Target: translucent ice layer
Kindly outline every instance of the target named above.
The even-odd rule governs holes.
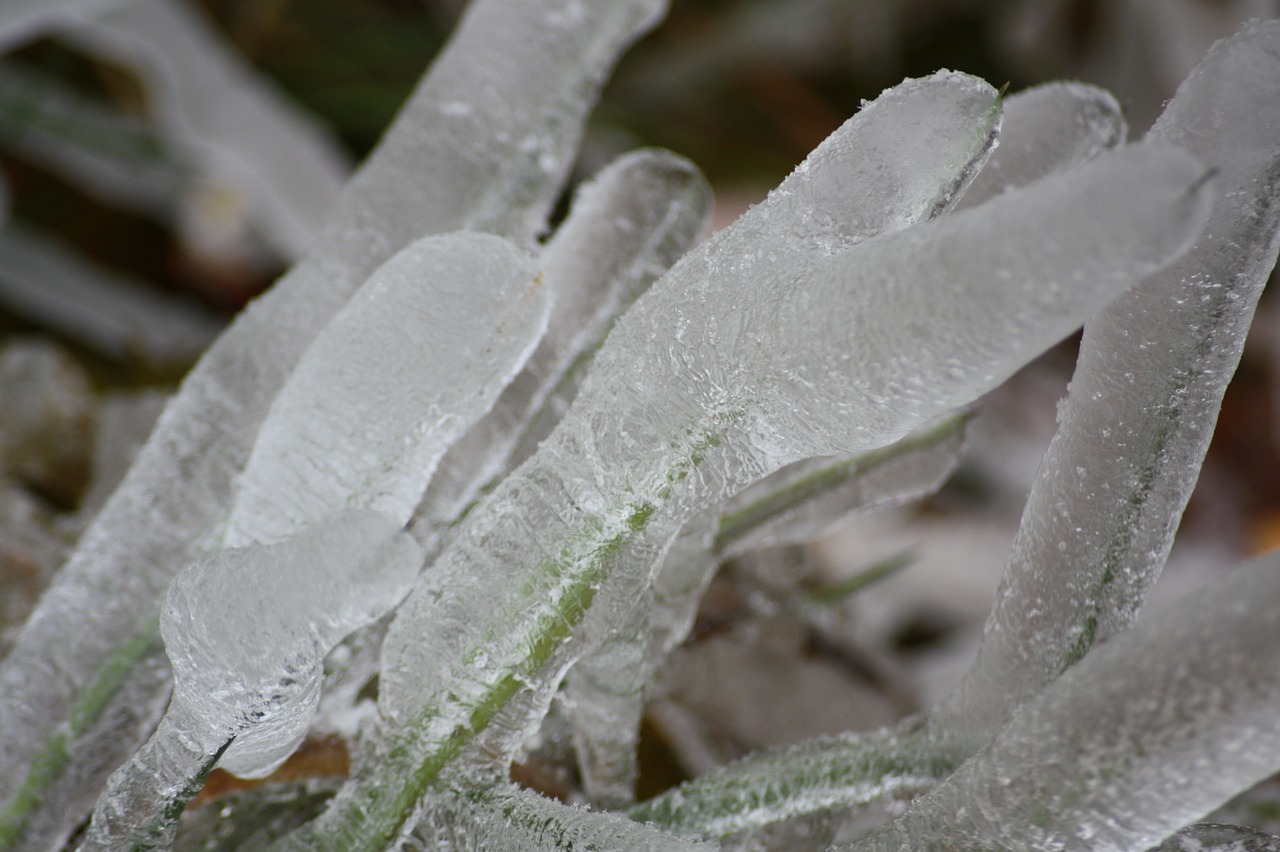
[[[282,540],[341,508],[366,507],[406,524],[443,454],[492,404],[522,366],[545,328],[549,300],[546,288],[535,281],[533,259],[497,236],[461,232],[424,238],[403,249],[376,271],[318,335],[273,403],[243,473],[236,479],[233,506],[222,543],[226,546]]]
[[[455,522],[479,492],[531,451],[558,420],[574,395],[591,357],[620,313],[697,240],[709,214],[710,191],[697,169],[687,161],[663,150],[633,152],[613,163],[577,192],[570,213],[538,258],[539,278],[554,306],[546,332],[522,373],[502,394],[492,412],[477,424],[445,457],[415,514],[414,534],[433,551],[442,531]]]
[[[1128,852],[1152,846],[1280,767],[1280,721],[1274,711],[1280,699],[1280,674],[1273,663],[1280,652],[1280,557],[1273,555],[1239,569],[1163,613],[1102,644],[1026,704],[986,748],[886,828],[845,848],[852,852],[945,848],[959,850],[1089,850],[1093,852]]]
[[[411,538],[399,531],[399,523],[371,511],[338,514],[283,543],[226,550],[188,566],[171,583],[160,618],[160,629],[174,672],[174,693],[164,719],[148,743],[112,777],[95,810],[94,821],[82,849],[124,848],[169,833],[182,806],[214,764],[245,777],[263,777],[280,764],[301,742],[318,699],[324,657],[346,634],[383,616],[403,597],[417,576],[422,554]]]
[[[417,852],[487,852],[499,849],[518,849],[524,852],[567,852],[571,850],[601,850],[624,849],[630,852],[709,852],[719,846],[681,839],[647,826],[639,825],[621,816],[568,806],[514,786],[483,790],[450,790],[433,796],[430,806],[422,810],[425,818],[400,848]]]
[[[1180,145],[1217,170],[1220,189],[1207,228],[1185,257],[1124,295],[1086,326],[1079,361],[1054,440],[1042,463],[973,669],[935,716],[940,731],[950,726],[977,744],[988,738],[1018,706],[1097,644],[1130,624],[1161,570],[1214,429],[1224,391],[1238,363],[1254,307],[1276,259],[1280,238],[1280,152],[1275,139],[1280,117],[1280,22],[1257,23],[1216,44],[1180,89],[1152,131],[1151,139]]]
[[[1033,87],[1009,96],[1005,101],[1005,116],[1001,129],[1000,145],[966,191],[957,208],[964,209],[983,203],[1008,188],[1020,186],[1087,161],[1105,150],[1125,142],[1127,130],[1119,105],[1110,93],[1097,87],[1071,82],[1056,82]]]
[[[873,236],[946,211],[994,147],[1000,112],[994,92],[984,83],[963,75],[940,74],[928,79],[908,82],[889,91],[818,148],[792,177],[735,225],[737,235],[724,239],[719,251],[743,264],[734,274],[749,281],[759,257],[775,267],[804,263],[811,254],[855,245]],[[591,648],[570,675],[564,706],[582,762],[586,788],[597,804],[615,806],[629,803],[643,687],[671,646],[664,641],[649,642],[651,581],[669,545],[668,532],[638,537],[619,553],[618,561],[630,564],[623,587],[600,589],[603,599],[622,599],[629,610],[623,619],[615,604],[599,607],[581,628]],[[660,581],[667,604],[690,612],[717,557],[710,552],[720,508],[711,505],[681,538],[681,551],[697,553],[696,563],[679,565],[684,575]],[[894,172],[902,141],[917,131],[922,115],[928,115],[934,144],[919,152],[911,173]],[[804,234],[799,224],[768,229],[769,220],[791,217],[821,224],[819,233]],[[876,192],[843,192],[842,186],[875,186]],[[715,275],[714,268],[695,266],[687,275]],[[677,587],[686,590],[678,602],[671,599]],[[493,753],[495,744],[486,741],[483,752]],[[664,625],[678,619],[656,615]]]
[[[125,481],[91,526],[0,669],[0,766],[0,836],[21,832],[39,801],[69,831],[90,803],[41,794],[72,757],[58,728],[80,699],[96,708],[82,722],[98,717],[118,700],[130,713],[155,703],[119,686],[140,661],[103,665],[121,647],[140,653],[151,644],[134,640],[156,610],[167,583],[186,560],[191,539],[213,530],[229,509],[232,476],[244,466],[268,406],[313,338],[363,280],[402,247],[425,234],[465,229],[495,232],[527,244],[542,227],[576,148],[583,119],[604,76],[619,52],[662,12],[660,0],[591,4],[568,0],[533,5],[517,0],[478,0],[380,144],[340,196],[313,251],[240,316],[187,377]],[[106,729],[95,740],[94,755],[108,746],[121,758],[137,745],[136,733],[118,736]],[[164,677],[156,677],[149,688],[163,695]],[[39,754],[41,772],[29,772]]]
[[[823,453],[868,451],[885,445],[993,387],[1128,286],[1166,264],[1189,245],[1209,212],[1210,190],[1202,165],[1173,147],[1140,146],[1101,157],[1066,176],[1051,178],[970,211],[847,247],[815,197],[783,185],[769,215],[752,216],[691,253],[647,292],[615,327],[569,413],[548,439],[472,513],[434,568],[451,582],[420,587],[398,611],[384,644],[379,706],[393,727],[371,759],[369,774],[348,786],[322,817],[287,843],[293,847],[368,842],[390,835],[429,782],[512,701],[523,695],[549,696],[579,647],[570,641],[604,583],[645,585],[647,577],[615,577],[616,556],[643,534],[665,543],[694,516],[785,464]],[[836,173],[815,190],[843,196],[838,163],[855,163],[860,151],[822,145],[799,175],[830,167]],[[809,253],[769,254],[780,235],[808,241]],[[612,596],[619,620],[635,601]],[[975,85],[973,97],[994,100]]]

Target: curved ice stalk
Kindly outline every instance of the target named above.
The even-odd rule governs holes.
[[[95,809],[94,818],[82,850],[159,846],[214,764],[245,777],[265,777],[290,755],[304,737],[318,698],[324,656],[348,633],[383,616],[402,599],[417,576],[422,553],[395,521],[370,511],[340,513],[280,544],[225,550],[190,565],[172,582],[162,610],[160,629],[174,672],[174,690],[169,709],[148,743],[112,776]]]
[[[399,252],[370,277],[316,338],[272,404],[244,471],[236,478],[233,503],[222,546],[282,540],[341,508],[366,507],[406,524],[442,456],[463,433],[488,412],[536,346],[548,320],[549,296],[535,279],[532,259],[499,237],[465,232],[423,238]]]
[[[639,825],[622,816],[569,806],[512,785],[492,789],[435,791],[422,811],[423,818],[400,848],[425,852],[484,852],[503,849],[531,852],[568,852],[581,849],[623,849],[633,852],[710,852],[719,845],[681,839],[652,827]]]
[[[116,692],[138,662],[116,669],[102,664],[152,616],[171,577],[186,563],[190,541],[213,531],[229,509],[232,478],[244,465],[269,404],[312,339],[362,281],[400,248],[425,234],[465,229],[496,232],[525,244],[540,230],[574,152],[586,112],[615,56],[661,13],[662,0],[582,4],[576,0],[532,4],[518,0],[475,0],[451,41],[379,145],[341,194],[313,251],[237,319],[188,376],[122,485],[97,518],[46,594],[0,671],[0,837],[19,834],[44,791],[71,759],[55,730],[83,695]],[[89,803],[58,798],[44,804],[66,834]],[[122,756],[138,745],[133,735],[97,738]],[[148,706],[135,697],[128,710]]]
[[[559,419],[575,392],[588,361],[620,314],[697,240],[709,212],[711,192],[695,166],[682,158],[661,150],[644,150],[619,158],[578,191],[568,217],[538,258],[540,280],[554,306],[546,332],[523,371],[500,396],[493,410],[448,451],[415,513],[413,532],[431,552],[443,530],[457,521],[480,491],[529,453]]]
[[[1274,664],[1280,652],[1280,556],[1271,555],[1239,569],[1166,611],[1099,646],[1026,704],[986,748],[887,827],[842,849],[855,852],[944,848],[958,850],[1080,850],[1122,852],[1148,848],[1280,768],[1280,672]]]
[[[635,756],[645,692],[658,668],[691,630],[703,592],[721,561],[759,547],[812,541],[831,525],[869,507],[914,499],[936,490],[958,462],[966,417],[953,417],[875,452],[860,455],[810,459],[788,466],[732,497],[719,512],[709,512],[688,522],[663,555],[661,566],[633,616],[642,635],[629,635],[618,628],[605,643],[580,659],[571,671],[564,696],[565,715],[571,721],[584,789],[594,803],[615,806],[631,803],[635,777]]]
[[[729,240],[724,252],[749,251],[779,266],[812,252],[854,246],[877,234],[897,230],[948,210],[994,149],[1001,108],[993,90],[983,82],[961,75],[939,74],[927,79],[908,81],[884,93],[820,146],[769,198],[734,225],[743,232],[759,229],[750,239]],[[588,795],[597,803],[618,806],[631,801],[635,770],[634,753],[645,684],[671,646],[665,639],[646,636],[688,619],[718,559],[712,547],[721,510],[713,505],[675,543],[652,537],[624,557],[628,562],[654,561],[642,578],[617,594],[631,599],[628,621],[596,625],[589,620],[584,630],[604,637],[570,672],[564,707],[572,726]],[[930,144],[907,153],[900,150],[904,140],[916,140],[920,121],[928,122]],[[768,233],[758,223],[788,216],[799,221]],[[898,170],[903,155],[913,158],[911,171]],[[807,232],[815,223],[821,226],[816,240]],[[744,261],[743,277],[751,275],[749,261]],[[850,193],[844,187],[867,187]],[[663,559],[671,546],[676,553]],[[649,626],[652,618],[664,626]]]
[[[1185,147],[1218,171],[1214,210],[1202,236],[1183,258],[1125,294],[1086,325],[1079,361],[1058,430],[1042,463],[973,668],[934,716],[939,732],[950,728],[979,746],[1027,699],[1103,640],[1129,626],[1159,574],[1212,434],[1224,391],[1236,367],[1255,305],[1280,247],[1280,152],[1275,137],[1280,115],[1280,22],[1256,23],[1216,45],[1179,90],[1150,136]]]
[[[649,579],[615,572],[619,552],[643,536],[664,543],[692,518],[781,466],[811,455],[875,450],[987,391],[1131,284],[1185,250],[1206,217],[1210,194],[1201,165],[1173,147],[1141,146],[1099,158],[1064,177],[1048,179],[973,210],[843,249],[831,247],[829,231],[807,255],[762,256],[737,242],[745,238],[766,246],[798,227],[794,212],[748,219],[691,253],[647,292],[612,332],[570,413],[538,450],[471,515],[433,569],[450,583],[421,585],[397,612],[384,643],[379,705],[389,725],[363,776],[351,781],[321,818],[283,844],[297,848],[337,848],[386,842],[430,783],[520,694],[550,695],[580,645],[571,640],[603,583],[644,587]],[[613,619],[622,622],[634,600],[612,594]]]
[[[982,203],[1011,188],[1025,185],[1046,176],[1074,167],[1125,141],[1127,129],[1119,104],[1107,90],[1076,82],[1054,82],[1033,87],[1006,97],[999,146],[961,198],[956,209],[966,209]]]

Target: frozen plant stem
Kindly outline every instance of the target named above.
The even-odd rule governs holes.
[[[168,582],[187,561],[191,541],[214,531],[230,507],[232,478],[242,469],[270,403],[314,336],[369,274],[402,247],[420,236],[463,228],[498,233],[526,245],[540,230],[574,154],[585,115],[617,54],[658,18],[664,6],[660,0],[638,0],[584,5],[572,0],[533,4],[516,0],[477,0],[374,153],[347,184],[312,252],[235,321],[188,376],[121,486],[86,533],[0,668],[0,835],[20,833],[38,815],[48,816],[47,845],[67,835],[89,806],[70,792],[54,794],[73,754],[99,754],[98,745],[109,743],[120,761],[140,743],[145,731],[122,731],[108,723],[110,702],[95,705],[95,715],[77,727],[96,747],[81,749],[58,730],[88,689],[114,691],[132,714],[154,706],[166,680],[141,678],[145,665],[110,672],[113,683],[101,683],[105,662],[154,615]]]
[[[966,213],[877,238],[848,249],[828,246],[780,265],[754,253],[737,273],[723,274],[744,259],[735,242],[757,229],[765,242],[793,232],[791,217],[753,216],[693,252],[650,290],[615,328],[567,417],[545,443],[475,511],[433,569],[452,579],[447,588],[419,587],[399,609],[384,644],[379,703],[389,724],[364,776],[349,783],[319,820],[281,845],[296,848],[377,848],[394,838],[407,809],[509,702],[527,695],[528,718],[516,719],[508,736],[521,739],[537,721],[578,648],[570,640],[601,587],[620,571],[650,569],[617,561],[618,554],[640,534],[668,541],[690,518],[789,462],[838,450],[855,453],[883,446],[990,389],[1129,285],[1184,250],[1206,217],[1210,194],[1200,164],[1175,149],[1145,145],[1105,156],[1065,177],[1047,180]],[[662,391],[659,398],[626,390],[636,386]],[[1052,244],[1037,237],[1048,230],[1060,234]]]

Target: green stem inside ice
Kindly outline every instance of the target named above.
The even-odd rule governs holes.
[[[540,562],[518,589],[524,598],[546,593],[538,578],[557,578],[552,606],[539,609],[543,614],[514,628],[522,632],[519,643],[527,654],[512,666],[489,672],[485,689],[474,703],[463,703],[448,694],[439,694],[410,722],[395,730],[369,763],[376,768],[337,799],[318,820],[281,840],[276,849],[377,850],[386,848],[432,783],[518,694],[548,677],[548,664],[581,623],[622,548],[637,535],[645,531],[659,506],[672,497],[675,487],[722,442],[720,431],[707,431],[694,438],[668,470],[650,500],[632,500],[618,522],[595,517],[576,529],[558,557]],[[457,719],[445,737],[430,734],[433,723],[442,718]],[[478,651],[492,637],[480,636],[473,647]],[[595,542],[584,558],[579,542]]]
[[[86,686],[72,707],[68,721],[47,739],[44,747],[32,763],[22,784],[0,813],[0,849],[11,849],[20,838],[29,817],[39,806],[46,792],[60,776],[70,759],[70,744],[90,729],[117,694],[135,668],[149,657],[164,653],[159,633],[159,618],[157,614],[148,619],[131,638],[116,649],[106,660],[95,679]]]

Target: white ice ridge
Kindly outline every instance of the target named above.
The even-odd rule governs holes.
[[[160,727],[138,754],[112,777],[97,806],[85,848],[115,848],[164,822],[164,813],[222,749],[218,766],[244,777],[265,777],[287,758],[304,738],[318,699],[324,656],[347,634],[382,617],[402,599],[418,575],[421,551],[396,521],[371,511],[357,510],[331,516],[285,542],[225,550],[191,564],[174,578],[161,611],[160,629],[174,674],[174,694]]]
[[[1112,303],[1085,327],[1078,363],[1057,433],[1038,472],[974,667],[934,715],[938,731],[961,732],[975,744],[983,742],[1026,700],[1094,646],[1131,624],[1151,585],[1159,576],[1212,435],[1225,389],[1239,360],[1255,305],[1276,260],[1280,237],[1280,145],[1280,21],[1253,24],[1215,45],[1183,84],[1150,134],[1152,142],[1180,144],[1217,173],[1212,217],[1188,254]]]
[[[1274,663],[1280,653],[1280,557],[1273,553],[1186,597],[1156,619],[1144,621],[1097,648],[1021,708],[991,744],[882,831],[839,849],[843,852],[902,852],[926,849],[991,850],[1060,849],[1123,852],[1147,849],[1280,768],[1280,672]]]
[[[750,281],[759,267],[785,268],[793,261],[798,269],[813,258],[845,249],[881,232],[900,228],[945,211],[990,154],[1001,118],[996,92],[984,82],[970,76],[945,72],[924,79],[907,81],[885,92],[825,142],[768,199],[741,218],[728,233],[712,239],[726,268],[718,269],[708,263],[703,249],[681,262],[686,282],[723,275],[727,286]],[[628,756],[636,733],[627,720],[637,716],[645,672],[635,655],[645,655],[643,600],[651,591],[630,585],[615,592],[602,588],[601,597],[625,600],[635,613],[636,623],[623,626],[608,606],[605,626],[585,625],[584,632],[607,633],[628,649],[603,649],[598,668],[629,681],[627,685],[616,683],[615,695],[629,702],[629,713],[619,706],[605,709],[586,692],[575,696],[575,680],[571,678],[569,711],[582,750],[601,751],[587,743],[591,729],[616,746],[607,750]],[[659,538],[646,538],[640,553],[628,546],[619,557],[636,565],[625,573],[634,581],[645,583],[653,567],[640,564],[667,544]],[[636,371],[656,410],[667,404],[662,383],[651,384]],[[518,745],[518,733],[501,746],[487,738],[481,750],[486,753],[505,752]],[[596,794],[597,760],[585,761],[589,788]],[[923,120],[932,130],[927,146],[917,134]],[[598,796],[597,801],[618,804],[628,800],[624,795]],[[696,311],[672,326],[677,328],[699,322]],[[629,756],[603,762],[630,765]],[[911,157],[912,169],[903,168],[903,157]],[[591,726],[589,719],[613,720]],[[583,660],[581,666],[597,667],[593,661]],[[672,330],[664,327],[661,335],[670,337]]]
[[[529,356],[546,326],[549,298],[535,277],[533,259],[498,236],[461,232],[417,240],[378,269],[316,337],[271,407],[243,473],[235,481],[233,505],[224,538],[224,546],[282,540],[340,509],[364,507],[407,523],[441,457],[450,446],[488,410]]]

